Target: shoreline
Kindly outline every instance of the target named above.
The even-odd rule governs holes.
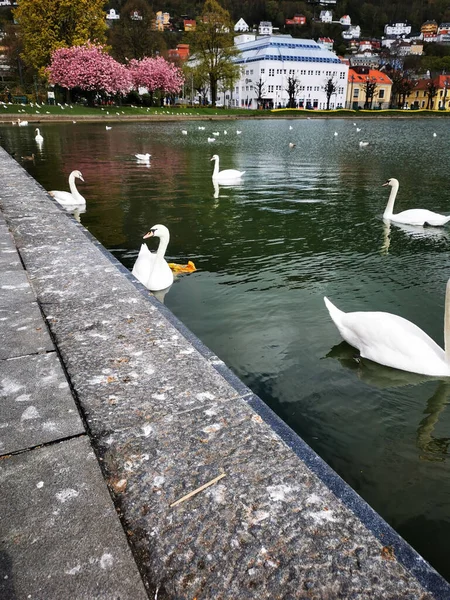
[[[222,121],[288,119],[294,120],[298,119],[303,120],[321,119],[330,120],[338,119],[349,120],[369,119],[373,120],[380,119],[413,119],[450,118],[450,111],[443,111],[435,113],[414,111],[405,111],[406,114],[373,114],[360,111],[350,114],[330,114],[298,113],[282,111],[278,113],[260,114],[240,114],[234,115],[206,114],[202,115],[198,114],[153,114],[131,115],[89,115],[69,114],[65,115],[41,114],[37,116],[19,113],[0,114],[0,124],[13,124],[12,121],[24,118],[30,123],[37,124],[45,122],[60,122],[60,123],[77,121],[82,122],[106,122],[151,121],[161,122],[174,121]]]

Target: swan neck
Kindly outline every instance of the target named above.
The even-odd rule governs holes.
[[[70,173],[69,180],[69,185],[70,191],[72,195],[75,198],[82,198],[78,191],[76,187],[75,180],[75,175],[71,174]]]
[[[392,186],[390,194],[386,208],[383,217],[388,217],[392,216],[395,201],[398,190],[399,184],[395,182]]]
[[[213,176],[214,178],[218,176],[219,172],[219,160],[218,158],[214,160],[215,164],[214,167]]]
[[[450,363],[450,278],[447,283],[446,290],[445,303],[444,326],[444,347],[446,359],[447,362]]]
[[[161,237],[159,243],[156,253],[157,257],[164,258],[165,254],[170,238],[169,236]]]

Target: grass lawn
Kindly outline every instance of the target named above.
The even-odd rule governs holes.
[[[419,117],[445,117],[450,116],[450,111],[416,110],[354,110],[340,109],[327,111],[296,109],[257,110],[204,107],[171,106],[159,108],[153,107],[115,106],[89,107],[75,104],[71,105],[41,105],[0,103],[0,120],[8,121],[12,115],[23,120],[30,118],[34,121],[53,119],[70,120],[76,118],[111,120],[129,119],[134,117],[139,118],[155,118],[168,120],[175,118],[185,119],[190,117],[203,118],[284,118],[366,118],[400,117],[404,118]]]

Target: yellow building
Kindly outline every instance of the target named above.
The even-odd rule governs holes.
[[[156,13],[156,17],[155,21],[156,25],[156,29],[159,31],[163,31],[168,28],[169,28],[170,24],[170,15],[168,12],[158,11]]]
[[[388,108],[391,96],[392,82],[390,78],[384,73],[377,70],[366,67],[361,67],[356,69],[350,68],[348,72],[348,79],[346,107],[355,109],[364,107],[366,103],[366,88],[368,82],[375,84],[375,88],[372,102],[370,108]]]

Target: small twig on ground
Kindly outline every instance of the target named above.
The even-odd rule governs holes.
[[[196,489],[190,492],[176,501],[170,505],[171,508],[185,501],[200,492],[212,485],[214,484],[221,479],[227,474],[223,473],[218,476]]]

